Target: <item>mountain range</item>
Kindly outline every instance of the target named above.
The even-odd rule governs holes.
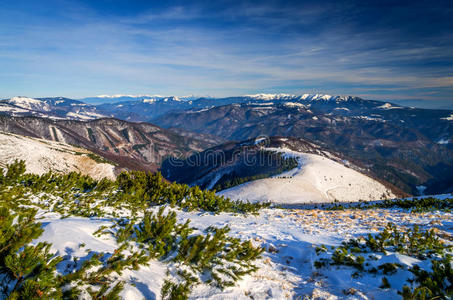
[[[36,137],[54,140],[64,140],[71,144],[81,146],[128,167],[155,170],[161,167],[161,158],[167,155],[185,158],[196,152],[230,141],[244,141],[260,136],[279,136],[303,140],[317,145],[328,151],[344,155],[366,169],[369,174],[396,187],[409,194],[417,194],[424,187],[427,194],[453,191],[453,111],[415,108],[350,96],[334,96],[319,94],[292,95],[286,94],[258,94],[235,97],[209,98],[118,95],[86,98],[82,101],[60,97],[56,98],[39,98],[15,97],[0,101],[1,130]],[[152,148],[160,155],[149,154]],[[92,136],[88,129],[94,130]]]
[[[307,139],[332,151],[344,153],[368,166],[379,177],[397,186],[408,193],[417,194],[417,186],[426,185],[426,192],[449,192],[453,184],[453,148],[451,142],[453,132],[452,111],[419,109],[402,107],[388,103],[353,98],[346,101],[333,101],[285,102],[273,101],[232,104],[207,109],[168,113],[152,121],[166,128],[183,128],[191,131],[216,135],[232,140],[246,140],[260,135],[271,136],[284,136]]]

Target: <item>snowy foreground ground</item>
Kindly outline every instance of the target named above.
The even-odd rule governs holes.
[[[355,269],[348,266],[330,266],[318,269],[313,266],[318,257],[314,248],[324,244],[328,249],[332,246],[338,246],[341,242],[350,238],[378,232],[389,222],[393,222],[403,230],[417,224],[423,229],[434,228],[447,240],[451,240],[453,233],[453,216],[451,212],[434,212],[414,213],[401,209],[336,210],[267,208],[260,211],[259,215],[237,215],[226,213],[219,214],[177,211],[179,222],[191,219],[191,226],[201,230],[211,225],[220,227],[227,225],[231,228],[230,235],[246,240],[252,240],[253,244],[263,246],[266,250],[256,264],[259,268],[257,272],[246,276],[234,287],[221,290],[205,285],[199,285],[191,291],[190,298],[199,299],[402,299],[397,293],[412,274],[403,268],[391,275],[387,275],[391,288],[380,288],[382,274],[371,274],[366,272],[355,278],[351,277]],[[110,253],[118,246],[114,238],[108,235],[93,235],[103,225],[111,226],[113,222],[108,218],[90,218],[74,217],[60,218],[60,214],[40,211],[39,216],[45,230],[44,234],[37,241],[47,241],[52,243],[52,250],[63,257],[69,263],[76,258],[82,259],[88,256],[90,251]],[[153,260],[149,266],[141,268],[137,271],[126,271],[119,277],[127,282],[121,296],[125,299],[160,299],[160,288],[168,273],[166,265]],[[410,266],[421,262],[415,258],[388,252],[387,255],[377,255],[376,266],[385,263],[398,263],[404,266]]]

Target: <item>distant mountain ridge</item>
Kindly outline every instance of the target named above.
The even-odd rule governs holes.
[[[362,101],[363,99],[351,96],[334,96],[323,94],[305,94],[301,95],[281,94],[258,94],[241,96],[220,98],[214,98],[204,97],[198,98],[191,96],[184,97],[151,95],[141,95],[137,96],[129,95],[104,95],[76,100],[62,97],[46,98],[30,98],[22,96],[14,97],[10,99],[0,100],[0,114],[4,114],[14,116],[33,116],[57,119],[91,120],[99,118],[111,117],[131,121],[143,121],[148,122],[158,117],[170,112],[175,112],[193,109],[206,109],[219,106],[237,103],[247,103],[255,101],[275,101],[276,103],[289,102],[301,102],[307,104],[312,103],[316,101],[324,103],[337,103],[351,101]]]
[[[200,97],[192,96],[173,96],[151,95],[124,95],[120,94],[116,95],[102,95],[91,97],[82,98],[77,100],[89,103],[91,102],[96,103],[120,102],[133,101],[137,101],[149,99],[156,101],[162,100],[167,101],[171,100],[178,101],[191,101],[199,99],[234,99],[243,98],[263,100],[337,100],[335,99],[346,100],[359,97],[343,95],[336,95],[332,96],[327,94],[309,94],[307,93],[298,95],[281,93],[272,94],[266,93],[260,93],[258,94],[252,94],[239,96],[221,97],[210,97],[204,96]]]
[[[14,97],[10,99],[0,100],[0,114],[15,116],[34,116],[58,119],[90,120],[109,117],[138,122],[142,121],[149,122],[170,112],[179,112],[189,110],[209,109],[214,107],[232,104],[273,102],[273,104],[292,103],[300,103],[306,105],[312,105],[330,107],[334,107],[338,109],[344,109],[344,105],[355,107],[364,107],[364,102],[373,106],[379,106],[387,103],[382,101],[366,100],[358,97],[321,94],[304,94],[300,95],[284,94],[256,94],[242,96],[218,98],[188,96],[184,97],[151,95],[141,95],[137,96],[129,95],[104,95],[76,100],[62,97],[46,98],[30,98],[22,96]],[[394,107],[403,107],[398,105],[390,104]]]
[[[0,100],[0,114],[19,117],[24,116],[31,116],[55,119],[91,120],[108,117],[107,116],[99,112],[95,106],[86,104],[86,103],[80,101],[62,97],[50,98],[30,98],[22,96],[19,96],[8,99]]]
[[[246,103],[256,101],[265,101],[288,102],[292,101],[310,103],[316,101],[329,102],[359,101],[363,99],[350,96],[333,96],[321,94],[305,94],[301,95],[279,94],[258,94],[256,95],[249,95],[232,97],[216,98],[203,97],[194,99],[193,97],[171,97],[153,96],[151,97],[139,96],[135,98],[128,97],[108,98],[109,102],[97,105],[97,108],[103,113],[117,118],[135,121],[150,121],[169,112],[186,111],[184,110],[208,109],[214,107],[238,103]],[[122,99],[128,99],[123,102]]]

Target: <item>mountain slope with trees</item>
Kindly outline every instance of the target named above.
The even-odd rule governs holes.
[[[200,151],[213,146],[217,143],[217,139],[211,139],[207,134],[198,138],[192,135],[182,136],[170,130],[163,129],[148,123],[133,123],[116,119],[100,119],[89,121],[65,120],[52,120],[47,118],[27,117],[18,117],[0,116],[0,130],[6,132],[53,141],[66,143],[87,149],[115,163],[120,167],[139,170],[156,170],[167,156],[184,157],[193,152]]]
[[[408,195],[386,181],[376,179],[376,175],[366,166],[340,153],[333,153],[320,146],[306,140],[283,137],[271,137],[254,139],[238,142],[231,142],[220,145],[191,156],[184,160],[169,159],[164,162],[161,169],[163,175],[168,179],[219,191],[233,199],[260,202],[272,201],[277,203],[294,204],[317,202],[351,201],[389,199]]]

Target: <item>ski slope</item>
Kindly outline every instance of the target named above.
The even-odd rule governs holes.
[[[13,163],[16,159],[25,161],[27,173],[42,174],[51,171],[62,173],[74,171],[90,176],[96,179],[100,179],[104,177],[115,178],[114,170],[115,166],[111,164],[97,162],[88,156],[92,152],[62,143],[38,139],[7,133],[0,132],[0,167],[4,167],[8,164]]]
[[[295,152],[287,149],[271,148],[266,148],[267,150],[283,152],[287,156],[295,157],[298,161],[298,167],[282,174],[269,178],[257,180],[245,183],[220,192],[219,194],[232,199],[255,202],[264,202],[269,201],[274,203],[285,204],[320,203],[340,201],[341,202],[365,201],[394,198],[396,197],[392,191],[377,181],[363,174],[329,158],[319,155]]]

